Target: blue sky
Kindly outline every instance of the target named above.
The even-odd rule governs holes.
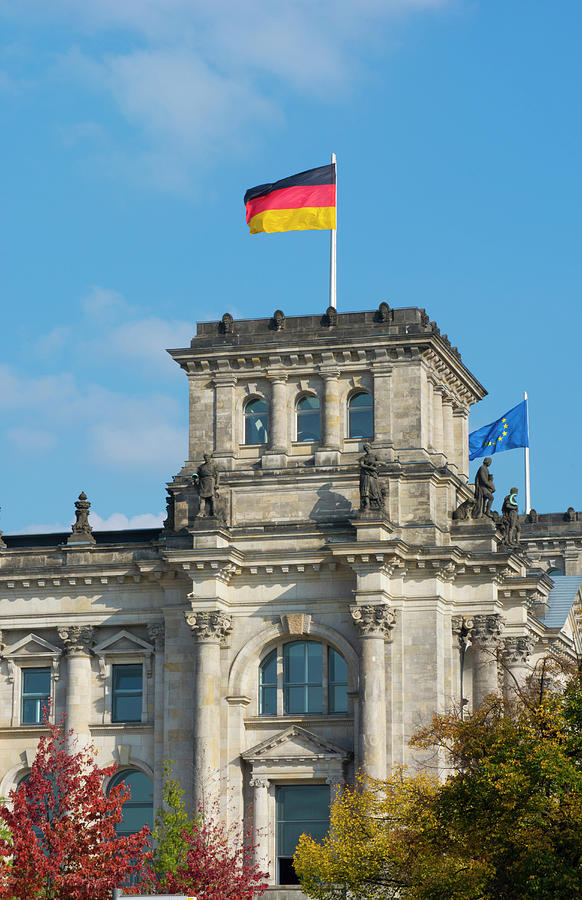
[[[580,105],[582,8],[577,0],[448,0],[207,0],[0,0],[1,224],[0,432],[1,436],[0,527],[5,531],[66,529],[73,518],[73,502],[82,489],[92,500],[97,527],[147,526],[160,521],[166,484],[186,458],[186,378],[162,350],[188,343],[197,319],[270,315],[278,306],[288,314],[314,313],[328,306],[328,233],[316,232],[248,236],[242,202],[245,188],[326,163],[332,150],[339,156],[338,309],[374,308],[383,298],[393,306],[423,305],[462,353],[464,360],[490,393],[471,413],[471,428],[479,428],[530,394],[532,505],[540,512],[582,508],[580,397],[582,147]],[[522,483],[523,452],[514,449],[493,458],[499,495]]]

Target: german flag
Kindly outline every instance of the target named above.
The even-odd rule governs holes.
[[[251,234],[266,232],[280,232],[292,230],[336,229],[336,167],[333,163],[297,174],[273,183],[260,185],[246,191],[244,198],[246,210],[246,218]]]

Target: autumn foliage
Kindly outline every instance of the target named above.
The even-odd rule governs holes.
[[[93,750],[87,748],[71,753],[66,746],[66,734],[61,726],[47,725],[49,734],[41,738],[28,780],[10,793],[8,805],[0,807],[0,819],[4,826],[0,834],[0,897],[24,899],[37,898],[44,900],[109,900],[112,889],[140,871],[150,856],[147,828],[129,837],[117,836],[115,827],[122,817],[122,805],[129,794],[123,784],[112,788],[108,794],[104,794],[104,781],[114,773],[116,767],[100,768],[95,763]]]
[[[412,740],[413,746],[448,760],[450,774],[442,783],[426,775],[409,775],[399,770],[387,781],[364,780],[344,792],[332,807],[330,833],[322,843],[302,835],[294,862],[306,893],[320,900],[407,898],[414,900],[565,900],[582,896],[582,677],[575,673],[562,694],[550,693],[533,680],[530,690],[520,692],[511,702],[491,696],[471,717],[463,719],[456,714],[438,716]]]

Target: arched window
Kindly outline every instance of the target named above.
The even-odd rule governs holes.
[[[318,397],[310,396],[304,396],[298,400],[296,407],[297,429],[297,442],[303,442],[320,441],[320,405]]]
[[[244,444],[266,444],[268,441],[268,409],[266,401],[262,399],[256,399],[246,402],[244,409]]]
[[[345,714],[348,710],[348,670],[346,661],[338,651],[324,643],[300,640],[288,642],[280,645],[266,656],[259,666],[259,715],[276,715],[278,707],[286,715]],[[279,686],[277,679],[278,660],[281,660],[283,670],[282,697],[278,705]]]
[[[123,782],[130,791],[130,796],[125,802],[122,809],[124,818],[116,826],[117,835],[126,836],[137,833],[146,825],[153,828],[153,787],[151,779],[142,771],[127,769],[116,773],[109,784],[108,791]]]
[[[351,395],[348,401],[348,438],[372,438],[374,433],[373,410],[373,403],[371,395],[365,391],[360,391]]]

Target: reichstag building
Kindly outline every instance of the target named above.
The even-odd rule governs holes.
[[[548,652],[572,661],[581,650],[582,512],[529,513],[512,522],[487,513],[468,480],[468,411],[486,392],[423,308],[393,309],[383,302],[375,311],[288,317],[278,309],[271,318],[200,323],[189,347],[168,351],[187,376],[189,393],[189,448],[187,462],[167,484],[167,517],[161,529],[92,532],[87,519],[92,497],[76,499],[71,533],[0,536],[1,659],[0,696],[0,794],[4,796],[27,775],[42,728],[42,705],[50,696],[52,718],[65,717],[80,742],[94,743],[100,764],[118,763],[118,774],[132,789],[122,829],[137,830],[160,802],[162,761],[171,758],[190,804],[218,801],[227,822],[253,821],[258,862],[270,872],[269,900],[301,898],[291,859],[300,832],[325,833],[331,797],[359,769],[381,778],[396,764],[423,765],[423,756],[407,746],[410,736],[436,712],[462,706],[468,711],[491,691],[508,691]],[[510,487],[499,485],[492,509],[500,510]]]

